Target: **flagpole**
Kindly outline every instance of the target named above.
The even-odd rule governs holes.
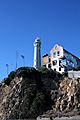
[[[23,61],[24,67],[25,65],[25,56]]]
[[[7,76],[9,72],[9,66],[10,65],[6,64],[7,72]]]
[[[23,66],[25,66],[25,58],[22,54],[21,57],[23,60]]]
[[[16,51],[16,70],[18,66],[18,51]]]

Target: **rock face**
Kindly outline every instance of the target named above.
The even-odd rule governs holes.
[[[20,82],[21,84],[21,79],[20,78],[16,78],[12,80],[9,86],[8,86],[5,84],[3,82],[0,88],[0,119],[7,119],[9,115],[10,115],[14,108],[15,107],[18,105],[19,105],[19,95],[20,91],[19,90],[21,89],[21,85]],[[17,80],[19,81],[16,81]]]
[[[78,109],[76,110],[80,110],[80,81],[78,80],[71,80],[67,78],[66,78],[60,83],[59,90],[60,94],[59,92],[59,99],[58,97],[56,103],[56,107],[57,105],[58,100],[59,102],[60,103],[58,107],[57,106],[56,109],[60,108],[58,109],[61,111],[65,111],[66,112],[74,110]]]
[[[22,67],[22,68],[17,69],[17,70],[10,73],[6,79],[0,83],[0,119],[4,120],[4,119],[8,120],[9,119],[20,119],[35,118],[40,115],[42,117],[47,117],[54,116],[52,117],[61,116],[67,116],[80,115],[80,80],[73,80],[66,77],[64,77],[58,73],[51,70],[44,69],[42,68],[38,71],[33,68]]]
[[[62,80],[61,80],[59,84],[58,84],[59,86],[57,90],[51,90],[51,98],[53,102],[52,105],[53,103],[52,108],[52,110],[48,110],[43,116],[47,117],[51,116],[55,117],[57,116],[61,117],[62,116],[66,116],[68,117],[73,116],[80,115],[80,80],[72,79],[70,79],[66,77]]]
[[[49,91],[52,89],[57,89],[57,85],[55,81],[52,79],[55,79],[55,76],[60,77],[60,74],[56,73],[57,72],[50,71],[46,69],[42,69],[38,71],[35,69],[33,68],[23,67],[16,70],[17,71],[11,72],[8,76],[8,78],[4,79],[0,85],[0,119],[4,120],[5,119],[20,119],[31,118],[35,118],[39,115],[42,114],[48,110],[48,107],[50,110],[51,106],[51,102]],[[50,104],[48,104],[49,102]]]

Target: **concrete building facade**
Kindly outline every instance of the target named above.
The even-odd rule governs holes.
[[[57,71],[61,73],[66,72],[73,69],[74,68],[76,68],[80,66],[80,59],[66,50],[63,48],[64,47],[58,44],[57,44],[51,49],[50,54],[50,56],[47,55],[49,54],[44,54],[46,55],[42,56],[42,66],[45,66],[43,67],[54,69],[52,70]]]

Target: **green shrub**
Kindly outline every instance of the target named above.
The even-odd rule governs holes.
[[[43,114],[42,113],[45,109],[46,100],[45,99],[45,94],[41,93],[38,92],[36,95],[35,99],[34,99],[30,109],[31,113],[31,117],[34,118],[36,118],[39,114]]]
[[[80,71],[80,67],[76,67],[78,68],[73,68],[73,71]]]
[[[17,72],[13,71],[9,73],[11,74],[8,75],[8,78],[13,79],[14,79],[14,78],[16,74],[16,73]]]
[[[7,85],[9,86],[11,81],[11,79],[9,78],[4,78],[3,82]]]
[[[16,70],[16,75],[19,77],[23,77],[24,78],[28,77],[32,77],[35,72],[36,74],[36,69],[32,67],[21,67]]]
[[[3,82],[7,85],[9,86],[11,81],[13,80],[11,79],[14,79],[16,73],[14,72],[16,71],[12,71],[8,76],[7,78],[4,78]]]

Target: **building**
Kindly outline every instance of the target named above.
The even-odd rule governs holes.
[[[68,71],[68,77],[74,79],[80,79],[80,71],[76,71],[70,70],[72,71]]]
[[[45,66],[43,67],[54,69],[52,70],[57,71],[61,73],[66,72],[73,69],[74,68],[79,67],[80,65],[80,59],[66,50],[63,48],[64,47],[58,44],[57,44],[51,49],[50,53],[50,57],[48,54],[45,54],[42,58],[42,66]]]
[[[40,51],[41,47],[41,42],[39,38],[36,38],[34,42],[34,66],[33,64],[34,68],[39,69],[37,68],[41,67],[41,49]]]

